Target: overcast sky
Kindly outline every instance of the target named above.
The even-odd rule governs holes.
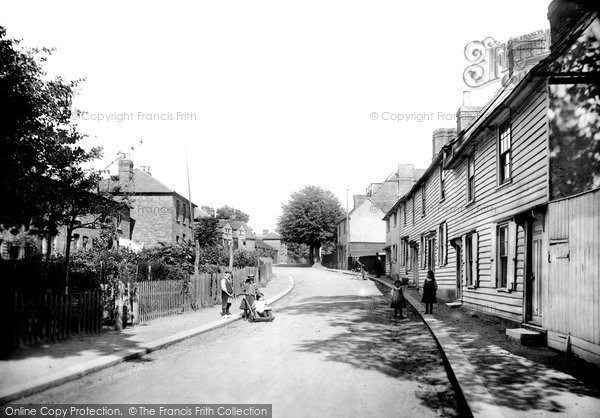
[[[47,69],[68,79],[84,78],[75,107],[87,112],[79,122],[81,130],[89,135],[88,145],[103,145],[104,157],[96,166],[102,169],[117,157],[117,151],[130,151],[135,166],[149,165],[153,176],[187,196],[184,147],[187,143],[193,201],[198,204],[233,205],[248,213],[253,230],[274,229],[283,204],[291,194],[306,185],[318,185],[333,190],[345,207],[347,188],[351,194],[363,193],[369,183],[382,181],[402,162],[425,168],[431,160],[431,133],[435,128],[456,126],[453,116],[462,102],[462,92],[469,89],[463,81],[463,70],[468,64],[462,51],[468,42],[491,36],[499,41],[549,27],[546,16],[549,0],[459,1],[299,1],[102,1],[1,1],[0,23],[11,37],[22,38],[25,45],[57,48]],[[473,91],[471,104],[482,104],[490,93],[489,89]],[[383,113],[408,115],[401,121],[383,120]],[[378,120],[371,120],[371,112],[378,112]]]

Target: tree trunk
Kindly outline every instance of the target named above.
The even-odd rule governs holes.
[[[310,263],[312,264],[321,262],[320,255],[320,249],[321,245],[320,243],[310,244]]]
[[[70,253],[70,249],[72,238],[72,234],[73,230],[71,227],[67,227],[66,231],[67,231],[66,241],[65,258],[65,294],[68,295],[69,293],[69,267]]]

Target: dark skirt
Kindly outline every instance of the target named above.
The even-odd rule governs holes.
[[[434,282],[430,281],[432,282],[426,281],[423,287],[423,293],[421,301],[423,303],[437,303],[436,292],[436,286]]]
[[[240,304],[239,310],[240,309],[245,310],[249,310],[253,303],[255,299],[255,296],[253,295],[245,295]],[[246,304],[247,303],[249,304],[248,308]]]
[[[406,302],[402,292],[403,291],[394,289],[393,291],[391,303],[390,307],[395,308],[403,308],[406,306]]]

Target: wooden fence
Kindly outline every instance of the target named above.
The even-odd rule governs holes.
[[[0,321],[4,324],[7,337],[0,340],[0,350],[9,351],[17,347],[37,345],[69,338],[74,335],[97,333],[101,331],[104,319],[113,324],[117,318],[123,317],[126,324],[131,317],[134,324],[149,321],[156,318],[181,313],[186,310],[213,306],[221,302],[221,288],[220,283],[224,273],[205,273],[190,277],[189,281],[174,280],[156,281],[145,281],[136,283],[120,284],[121,289],[117,293],[113,287],[69,295],[50,293],[40,294],[32,294],[20,291],[8,292],[0,295]],[[272,278],[271,259],[261,259],[261,266],[233,270],[233,289],[236,296],[241,294],[243,284],[248,274],[255,274],[258,285],[263,286]],[[119,309],[112,309],[119,305]]]
[[[3,339],[2,348],[8,350],[21,346],[29,346],[58,341],[76,335],[100,332],[102,325],[102,292],[98,290],[88,292],[68,295],[48,293],[35,295],[14,291],[11,295],[11,301],[4,299],[6,304],[2,307],[3,313],[2,318],[5,325],[8,329],[7,338]]]

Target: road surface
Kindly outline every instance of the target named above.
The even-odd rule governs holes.
[[[274,305],[275,321],[271,323],[250,323],[239,321],[229,326],[190,339],[135,361],[131,361],[23,399],[18,403],[272,403],[274,417],[344,417],[353,416],[402,417],[449,416],[457,414],[454,395],[434,342],[424,325],[411,314],[406,320],[393,320],[388,295],[384,296],[374,283],[317,268],[276,268],[274,273],[292,275],[296,284],[291,293]]]

